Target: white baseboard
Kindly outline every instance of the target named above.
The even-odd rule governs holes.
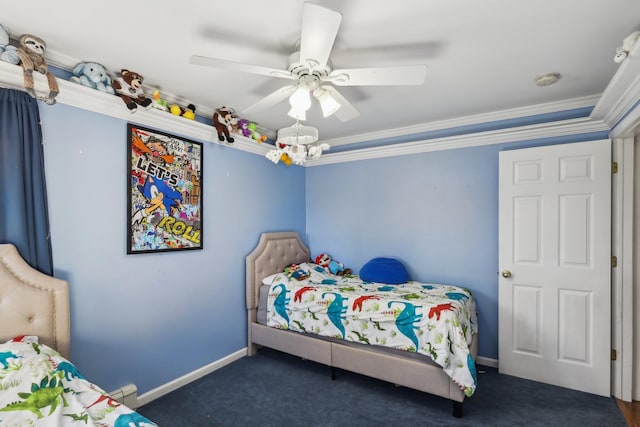
[[[137,402],[139,407],[144,405],[179,388],[235,361],[247,355],[247,347],[244,348],[202,367],[183,376],[178,378],[138,396]]]
[[[494,368],[498,368],[498,361],[499,360],[490,358],[479,356],[476,359],[476,364],[477,364]]]
[[[247,356],[247,348],[243,348],[231,354],[167,383],[138,396],[137,401],[137,406],[140,407],[196,380],[241,358]],[[498,368],[498,360],[485,357],[479,356],[475,359],[477,364],[494,368]]]

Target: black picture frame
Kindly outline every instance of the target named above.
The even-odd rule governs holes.
[[[127,128],[127,151],[128,155],[127,188],[127,254],[153,253],[203,249],[203,183],[202,179],[203,167],[203,144],[163,132],[128,123]]]

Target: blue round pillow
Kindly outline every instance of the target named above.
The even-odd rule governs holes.
[[[361,280],[389,284],[397,284],[406,283],[409,279],[409,275],[404,265],[398,260],[390,258],[374,258],[367,262],[361,269],[359,273]]]

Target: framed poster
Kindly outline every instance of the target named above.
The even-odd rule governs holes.
[[[127,254],[203,249],[202,234],[202,182],[203,148],[201,143],[174,136],[128,123],[127,128],[128,161],[127,246]]]

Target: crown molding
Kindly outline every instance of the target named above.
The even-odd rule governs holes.
[[[47,64],[52,67],[71,73],[77,64],[85,61],[49,48],[48,47],[46,52],[47,58]],[[142,87],[145,93],[153,93],[157,88],[162,93],[162,97],[170,104],[177,104],[183,106],[188,105],[191,101],[163,91],[156,87],[143,84]],[[204,105],[196,105],[194,104],[199,115],[203,117],[211,117],[215,111],[215,109]],[[109,74],[113,77],[114,73],[110,70]]]
[[[429,139],[337,153],[325,153],[320,159],[307,161],[306,167],[370,159],[486,145],[595,132],[609,131],[610,127],[604,121],[591,118],[574,119],[446,137]],[[231,145],[219,141],[214,127],[200,122],[186,119],[157,109],[141,110],[133,114],[129,112],[118,97],[79,85],[62,79],[58,79],[60,92],[56,99],[57,103],[72,106],[184,136],[263,156],[274,146],[267,144],[258,144],[252,139],[234,134],[235,143]],[[473,116],[375,133],[387,137],[438,129],[443,129],[470,124],[505,119],[509,113],[511,119],[519,114],[530,115],[559,110],[562,105],[567,109],[589,106],[594,97],[585,97],[566,102],[549,104]],[[24,91],[22,71],[21,67],[0,61],[0,86]],[[45,96],[48,89],[46,78],[40,74],[34,74],[35,85],[38,95]],[[380,139],[378,135],[367,140]]]
[[[622,121],[635,107],[640,99],[640,43],[637,42],[629,53],[627,57],[620,65],[616,73],[606,88],[591,114],[591,118],[604,121],[615,133],[622,134],[630,129],[627,127],[620,127]],[[625,120],[625,124],[629,125],[630,121]]]
[[[439,130],[512,119],[570,110],[594,106],[598,101],[601,95],[594,95],[567,100],[535,105],[480,114],[426,123],[404,127],[372,132],[345,137],[320,141],[327,143],[333,147],[357,143],[422,133]]]
[[[209,142],[235,149],[261,155],[265,155],[271,146],[258,143],[252,139],[239,135],[234,135],[235,143],[229,144],[219,141],[214,127],[194,120],[187,119],[156,109],[145,110],[141,108],[134,113],[130,113],[119,97],[105,93],[71,82],[61,79],[57,79],[60,92],[56,98],[56,103],[72,106],[108,116],[173,133],[190,138]],[[24,90],[23,72],[20,66],[0,61],[0,86],[12,89]],[[34,73],[34,86],[38,96],[46,97],[48,90],[48,84],[45,76],[39,73]]]
[[[395,144],[380,147],[352,150],[347,152],[323,154],[322,158],[308,161],[305,166],[309,167],[362,160],[422,153],[428,152],[481,146],[546,138],[550,138],[596,132],[606,132],[610,130],[604,122],[585,118],[579,118],[555,122],[524,126],[517,128],[511,128],[461,135]]]

